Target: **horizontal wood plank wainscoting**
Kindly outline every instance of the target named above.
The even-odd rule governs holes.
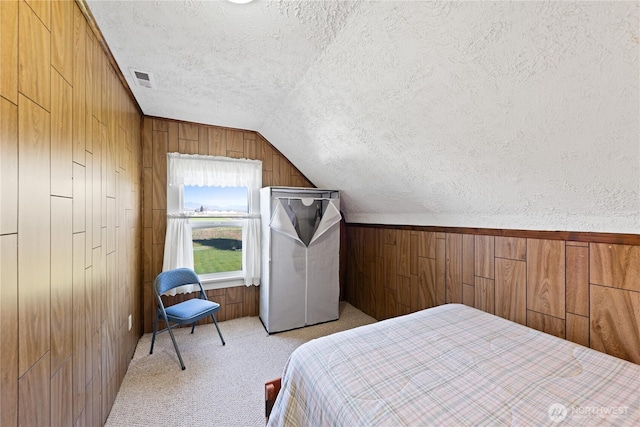
[[[98,36],[75,1],[17,1],[1,0],[0,5],[0,112],[0,349],[0,426],[96,426],[104,424],[141,334],[141,185],[141,113],[119,78]],[[133,318],[133,329],[128,329],[128,315]]]
[[[533,328],[640,364],[640,235],[470,229],[347,224],[347,273],[345,299],[351,304],[379,320],[396,316],[447,303],[462,303]]]
[[[198,154],[262,160],[263,170],[263,186],[281,186],[314,187],[311,183],[277,150],[259,134],[255,132],[164,119],[145,117],[142,130],[143,152],[143,294],[145,332],[151,332],[153,327],[153,317],[157,304],[153,295],[152,284],[155,278],[162,271],[166,225],[166,200],[167,152],[177,152],[185,154]],[[259,289],[254,286],[238,286],[227,288],[207,291],[208,297],[221,304],[221,309],[217,315],[218,322],[246,316],[257,316],[259,309]],[[195,296],[188,294],[175,296],[175,301]]]

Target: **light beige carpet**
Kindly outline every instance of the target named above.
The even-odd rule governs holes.
[[[213,324],[198,326],[192,336],[189,328],[177,329],[175,335],[187,370],[182,371],[168,332],[157,336],[153,355],[149,354],[151,334],[145,334],[139,341],[134,355],[106,423],[107,427],[162,426],[200,426],[241,427],[264,426],[264,383],[280,376],[289,355],[301,344],[312,339],[355,327],[375,322],[375,320],[347,303],[340,302],[340,320],[272,335],[267,334],[258,317],[247,317],[218,323],[227,345],[223,347]]]

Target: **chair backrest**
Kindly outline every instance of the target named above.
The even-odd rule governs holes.
[[[184,285],[197,284],[202,291],[202,286],[196,273],[192,270],[188,268],[178,268],[176,269],[161,272],[156,278],[154,284],[154,288],[157,295],[159,296],[171,289]]]

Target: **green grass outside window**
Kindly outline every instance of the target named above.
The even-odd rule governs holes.
[[[242,231],[241,227],[219,227],[207,229],[193,229],[193,236],[194,262],[194,268],[197,274],[205,274],[234,271],[238,271],[242,270]]]

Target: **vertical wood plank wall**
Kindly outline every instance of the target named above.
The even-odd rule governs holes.
[[[0,263],[0,426],[103,425],[127,368],[141,331],[141,230],[141,115],[122,85],[82,13],[74,1],[31,1],[1,0],[0,5]],[[128,331],[128,317],[131,313],[134,325]]]
[[[261,160],[263,169],[263,186],[281,186],[314,187],[290,162],[259,134],[255,132],[184,122],[144,117],[142,131],[143,185],[143,280],[144,332],[152,332],[153,318],[156,308],[156,302],[153,295],[152,284],[155,278],[162,271],[166,224],[166,154],[171,151],[186,154],[200,154]],[[256,286],[239,286],[229,288],[207,291],[209,297],[222,305],[217,317],[219,321],[248,316],[258,316],[259,292]],[[192,297],[177,295],[174,300]]]
[[[640,246],[633,244],[599,243],[580,241],[435,231],[426,231],[424,227],[405,227],[354,225],[347,224],[347,273],[345,299],[357,308],[380,320],[447,303],[462,303],[516,322],[640,364]]]

